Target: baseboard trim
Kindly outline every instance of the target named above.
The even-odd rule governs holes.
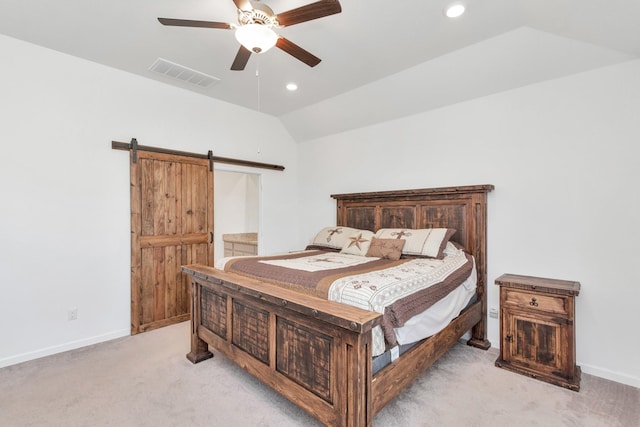
[[[625,374],[618,372],[613,371],[582,363],[577,363],[581,366],[582,372],[609,380],[628,385],[638,388],[640,388],[640,378],[635,377]]]
[[[590,365],[577,360],[577,365],[581,367],[582,374],[588,374],[623,384],[632,386],[640,389],[640,378],[596,366]],[[499,346],[492,346],[491,350],[495,349],[495,351],[499,352]],[[500,343],[499,339],[492,341],[492,343]]]
[[[69,342],[59,345],[49,347],[0,359],[0,368],[17,364],[67,351],[95,344],[130,335],[130,329],[123,329],[79,340]]]

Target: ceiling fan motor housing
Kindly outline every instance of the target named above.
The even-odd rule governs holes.
[[[252,2],[253,9],[247,10],[238,9],[238,21],[241,25],[254,24],[258,24],[270,27],[279,27],[276,17],[271,8],[263,4]]]

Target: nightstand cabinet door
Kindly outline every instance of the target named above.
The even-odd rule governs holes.
[[[578,282],[573,282],[514,275],[504,275],[495,280],[500,287],[500,326],[501,336],[500,357],[495,361],[497,366],[574,390],[578,391],[580,382],[580,368],[576,366],[574,316],[575,309],[574,302],[580,286]]]
[[[532,371],[531,375],[538,373],[544,373],[550,375],[560,375],[568,379],[573,377],[573,367],[568,364],[573,349],[566,345],[571,334],[569,325],[563,324],[557,318],[539,313],[532,315],[528,311],[511,310],[505,307],[503,318],[504,341],[502,347],[502,358],[513,364]]]

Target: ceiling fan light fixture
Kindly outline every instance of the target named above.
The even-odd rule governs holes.
[[[252,23],[250,24],[242,25],[236,29],[235,36],[238,42],[253,53],[263,53],[274,47],[278,39],[278,35],[269,27],[264,25]]]

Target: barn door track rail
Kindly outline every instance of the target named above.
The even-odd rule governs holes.
[[[140,145],[134,137],[130,143],[112,141],[112,149],[124,150],[127,151],[131,150],[133,163],[137,163],[137,151],[144,151],[183,156],[195,158],[209,159],[210,166],[210,170],[213,170],[213,163],[221,163],[265,169],[283,171],[286,167],[279,165],[271,164],[233,158],[214,156],[211,150],[206,154],[193,153],[157,147]]]

